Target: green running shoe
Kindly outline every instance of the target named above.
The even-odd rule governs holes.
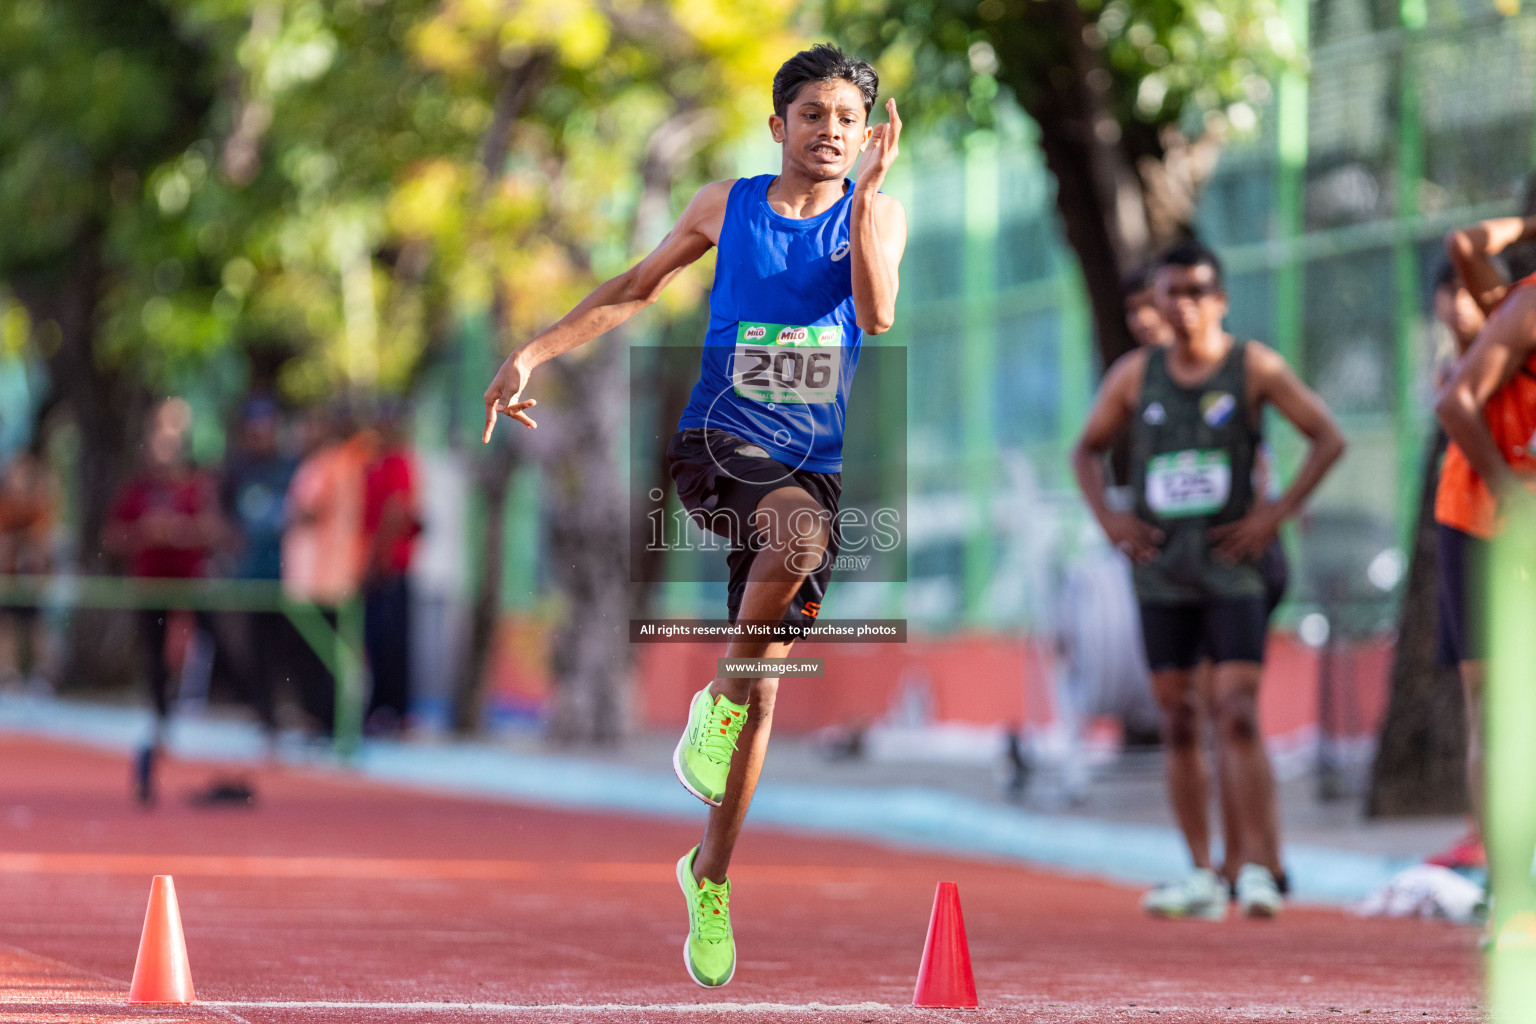
[[[707,879],[696,884],[693,873],[693,864],[698,848],[694,847],[677,862],[677,879],[688,903],[689,919],[689,933],[684,945],[685,965],[690,976],[698,985],[707,988],[721,987],[732,979],[736,963],[734,942],[729,914],[730,882],[719,884]]]
[[[686,789],[701,800],[713,806],[719,806],[724,796],[732,755],[736,749],[737,740],[747,717],[747,706],[737,704],[722,696],[712,697],[707,687],[693,697],[688,723],[674,753],[673,764],[676,776]]]

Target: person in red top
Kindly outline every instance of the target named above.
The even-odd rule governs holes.
[[[1443,510],[1437,500],[1437,519],[1472,537],[1491,538],[1501,529],[1503,519],[1514,510],[1524,517],[1536,514],[1536,349],[1536,273],[1510,284],[1490,257],[1518,243],[1536,240],[1536,219],[1500,218],[1453,232],[1446,238],[1449,255],[1472,297],[1488,315],[1485,325],[1440,394],[1435,412],[1475,479],[1463,482],[1462,493],[1452,495]],[[1489,848],[1490,878],[1507,903],[1500,911],[1499,944],[1536,945],[1536,897],[1529,868],[1536,839],[1536,812],[1517,825],[1530,833],[1522,836],[1523,853],[1512,860]],[[1482,704],[1483,648],[1471,648],[1461,662],[1468,693],[1469,779],[1475,809],[1481,812],[1484,793],[1482,737],[1485,722]],[[1468,635],[1480,633],[1487,624],[1468,620]],[[1448,455],[1446,472],[1460,473]],[[1476,583],[1467,585],[1469,597],[1482,588]],[[1511,918],[1511,909],[1525,912]]]
[[[225,536],[214,477],[195,468],[184,456],[191,411],[182,399],[170,399],[157,406],[148,419],[144,464],[138,474],[123,484],[110,508],[102,540],[105,552],[123,562],[130,576],[158,578],[200,578],[206,575],[210,556]],[[153,767],[162,745],[169,712],[169,673],[165,656],[168,611],[144,610],[138,613],[140,644],[157,720],[153,741],[139,755],[136,773],[136,796],[141,803],[153,802]]]
[[[54,570],[53,533],[58,517],[59,492],[57,479],[35,440],[32,448],[18,453],[0,472],[0,574],[46,575]],[[0,672],[27,684],[49,680],[53,674],[52,637],[36,607],[0,608],[0,625],[11,628],[1,636],[8,655]]]
[[[363,529],[365,543],[364,584],[365,645],[373,682],[366,725],[370,735],[394,734],[403,726],[410,706],[411,598],[409,572],[420,527],[417,512],[414,459],[402,429],[401,410],[388,406],[379,417],[377,448],[364,476]]]

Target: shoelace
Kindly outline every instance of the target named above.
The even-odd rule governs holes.
[[[706,941],[717,942],[725,940],[730,934],[728,911],[729,891],[724,887],[714,888],[701,884],[696,893],[696,908],[695,913],[696,929],[700,937]]]
[[[728,764],[737,746],[737,739],[745,720],[745,712],[729,709],[716,702],[708,707],[702,729],[699,746],[705,756],[719,763]]]

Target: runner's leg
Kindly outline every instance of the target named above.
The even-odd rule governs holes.
[[[746,681],[751,684],[744,700],[748,708],[747,720],[739,737],[736,755],[732,759],[725,793],[719,806],[711,807],[694,865],[695,880],[723,881],[727,876],[731,857],[763,767],[770,734],[778,679],[761,678]],[[788,657],[792,643],[772,643],[761,647],[761,653],[745,654],[737,652],[734,643],[728,657]]]
[[[1209,775],[1201,739],[1202,720],[1199,697],[1192,669],[1166,668],[1153,673],[1153,692],[1162,708],[1166,775],[1169,797],[1176,819],[1188,845],[1195,868],[1211,868],[1209,827],[1207,816],[1209,793]]]
[[[1223,844],[1223,862],[1219,873],[1229,886],[1235,885],[1236,877],[1241,864],[1241,823],[1235,795],[1218,766],[1217,777],[1217,795]],[[1214,722],[1219,717],[1214,678],[1214,667],[1206,659],[1195,669],[1197,684],[1206,720]]]
[[[802,584],[824,557],[830,538],[823,508],[805,489],[791,485],[771,492],[758,503],[753,526],[761,532],[763,546],[753,561],[737,622],[781,622]],[[725,880],[730,858],[757,783],[765,757],[778,681],[773,678],[718,678],[710,685],[711,692],[748,707],[747,721],[740,734],[736,756],[732,758],[725,794],[719,807],[712,807],[694,865],[695,879]],[[728,658],[786,657],[793,642],[747,639],[737,639],[728,646]]]
[[[1485,835],[1484,803],[1485,799],[1484,740],[1484,712],[1483,699],[1486,662],[1479,660],[1465,660],[1458,663],[1458,671],[1464,689],[1467,744],[1467,779],[1474,820],[1480,837]]]
[[[1239,829],[1232,838],[1234,847],[1228,862],[1261,864],[1277,876],[1281,872],[1278,845],[1278,820],[1273,776],[1259,727],[1257,701],[1262,665],[1254,662],[1234,661],[1219,663],[1212,668],[1217,701],[1215,725],[1221,786],[1232,794]]]

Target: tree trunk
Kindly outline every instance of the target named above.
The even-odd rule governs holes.
[[[1076,0],[1048,0],[1027,6],[1017,22],[999,23],[989,32],[1002,68],[1000,79],[1012,87],[1022,106],[1038,125],[1043,156],[1056,182],[1056,205],[1067,240],[1078,257],[1092,308],[1097,352],[1104,367],[1135,346],[1125,322],[1120,286],[1122,276],[1147,257],[1149,250],[1145,205],[1134,168],[1122,149],[1122,132],[1111,112],[1105,92],[1111,79],[1100,54],[1085,43],[1086,20]],[[1043,60],[1038,48],[1048,39],[1062,40],[1053,60]]]
[[[477,482],[484,501],[482,535],[471,616],[469,641],[454,697],[454,730],[461,735],[476,735],[482,727],[486,673],[501,617],[502,576],[504,565],[506,505],[511,474],[518,460],[518,448],[503,437],[488,455],[479,460]]]
[[[1391,679],[1391,693],[1373,768],[1366,813],[1371,817],[1456,813],[1467,810],[1465,707],[1457,671],[1436,665],[1435,642],[1438,615],[1436,577],[1435,526],[1433,508],[1439,461],[1445,447],[1445,435],[1437,430],[1425,456],[1422,488],[1406,590],[1400,615]]]
[[[99,231],[84,232],[67,263],[50,276],[14,280],[15,294],[28,311],[45,353],[51,382],[58,404],[66,408],[78,432],[74,487],[77,502],[75,548],[78,571],[102,574],[110,568],[101,546],[103,528],[117,487],[133,468],[141,446],[142,420],[148,405],[145,389],[129,377],[103,369],[95,359],[96,317],[104,280]],[[135,644],[130,614],[86,608],[72,613],[59,682],[61,688],[81,690],[124,689],[132,686],[137,662],[122,655]]]
[[[549,436],[553,444],[543,457],[550,573],[565,602],[553,642],[551,669],[555,689],[549,724],[549,737],[558,743],[612,743],[624,734],[628,715],[629,678],[633,657],[628,635],[630,600],[626,560],[629,537],[627,488],[616,456],[626,425],[626,338],[622,333],[600,340],[583,358],[569,356],[546,365],[566,399]]]
[[[548,735],[557,742],[613,743],[624,734],[631,702],[630,685],[634,654],[628,635],[628,619],[648,602],[649,587],[631,585],[627,563],[632,525],[628,494],[617,458],[626,429],[629,330],[621,329],[593,343],[594,349],[583,358],[569,355],[548,365],[557,371],[568,403],[558,429],[548,435],[558,450],[546,454],[546,492],[552,573],[566,602],[566,613],[555,636],[551,667],[556,685]],[[641,171],[642,185],[631,230],[630,249],[640,251],[666,218],[672,186],[681,167],[694,156],[717,126],[713,113],[681,102],[671,117],[653,133]]]
[[[467,648],[454,694],[454,729],[463,736],[477,733],[482,725],[485,676],[501,614],[505,534],[505,508],[511,474],[519,459],[516,440],[506,436],[515,427],[504,421],[499,442],[487,450],[478,444],[470,458],[485,505],[480,554]],[[511,131],[517,119],[546,80],[554,62],[548,53],[537,51],[516,67],[503,70],[491,121],[481,142],[480,162],[484,174],[477,194],[482,203],[500,178],[509,152]],[[508,317],[505,291],[497,285],[490,314],[498,362],[509,347],[505,336]],[[430,256],[422,250],[412,255],[415,264],[423,270]],[[488,382],[496,366],[466,367],[464,373],[482,369]]]

